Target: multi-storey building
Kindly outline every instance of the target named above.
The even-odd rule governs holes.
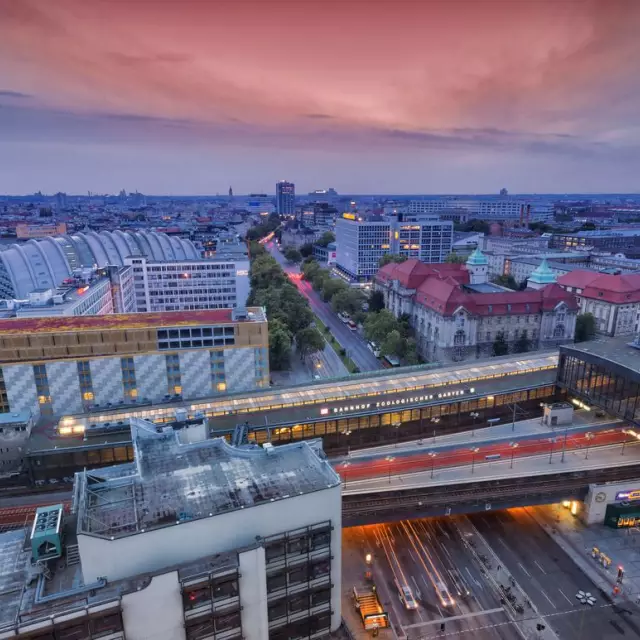
[[[222,253],[210,258],[196,260],[166,261],[151,261],[143,256],[133,256],[126,259],[127,264],[132,266],[137,310],[153,312],[158,311],[173,311],[207,309],[225,309],[245,306],[249,293],[249,255],[239,253],[227,256]]]
[[[176,398],[192,399],[268,386],[269,381],[267,320],[262,308],[125,314],[55,318],[0,319],[0,384],[1,412],[30,411],[47,415],[78,413],[88,408],[151,403]]]
[[[91,231],[67,236],[48,237],[13,245],[0,253],[0,299],[25,299],[35,289],[55,289],[66,279],[72,277],[77,270],[111,266],[124,266],[127,256],[141,255],[155,261],[197,260],[201,255],[191,241],[154,232],[140,232],[104,231],[97,233]]]
[[[111,640],[286,640],[293,638],[313,640],[338,629],[341,621],[341,480],[325,458],[319,444],[302,442],[273,447],[235,448],[220,439],[182,444],[172,429],[158,433],[154,424],[132,418],[134,462],[76,474],[72,514],[64,513],[62,504],[39,508],[30,530],[0,534],[3,561],[0,566],[0,636],[20,640],[61,640],[103,638]],[[33,565],[41,569],[34,577]]]
[[[61,223],[51,224],[36,224],[20,223],[16,225],[16,237],[21,240],[36,239],[64,234],[67,232],[66,223],[62,222]]]
[[[370,280],[378,272],[380,260],[385,254],[393,253],[431,263],[442,263],[451,250],[452,245],[453,225],[452,221],[441,221],[435,217],[407,222],[402,220],[402,216],[376,220],[366,220],[359,218],[354,214],[345,214],[336,222],[336,268],[350,278],[357,281]]]
[[[281,215],[291,216],[295,214],[295,186],[293,182],[281,181],[276,184],[276,212]]]
[[[526,224],[530,222],[550,220],[553,216],[554,210],[552,203],[548,202],[533,202],[527,199],[505,196],[480,199],[470,198],[437,198],[409,201],[409,214],[436,214],[443,210],[456,209],[466,211],[469,219],[481,219],[486,221],[509,222]]]
[[[8,413],[0,413],[0,477],[18,473],[22,470],[26,456],[28,442],[34,422],[34,415],[32,411],[27,411]],[[6,397],[2,397],[2,402],[6,403]],[[1,395],[6,396],[6,392]]]
[[[634,229],[621,229],[586,231],[553,234],[550,241],[550,247],[557,249],[571,250],[582,249],[593,249],[612,252],[622,252],[629,258],[640,258],[640,229]]]
[[[423,264],[416,260],[409,260],[400,264],[389,264],[378,271],[374,283],[375,288],[383,292],[386,307],[397,317],[407,314],[415,331],[420,354],[428,361],[457,362],[467,359],[492,356],[496,339],[503,338],[511,352],[520,349],[533,350],[553,347],[573,340],[578,307],[574,296],[557,285],[553,273],[546,268],[540,268],[530,276],[528,290],[514,291],[487,282],[488,262],[480,251],[476,249],[465,265],[451,264]]]
[[[640,274],[609,274],[580,269],[565,274],[558,278],[559,285],[576,296],[581,313],[591,313],[596,319],[596,331],[601,334],[612,336],[623,336],[638,333],[640,321]]]

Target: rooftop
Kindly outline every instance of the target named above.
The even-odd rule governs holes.
[[[571,345],[561,346],[561,353],[566,351],[567,353],[575,352],[578,356],[583,353],[586,357],[590,355],[603,360],[607,360],[624,368],[635,374],[640,375],[640,342],[636,343],[638,346],[631,346],[631,340],[629,336],[618,338],[604,337]]]
[[[178,326],[188,326],[225,324],[237,322],[262,322],[266,320],[261,308],[255,307],[247,310],[254,315],[242,320],[233,320],[232,315],[233,309],[139,313],[123,314],[113,314],[101,316],[85,316],[30,318],[0,319],[0,334],[53,333],[100,330],[137,329]]]
[[[183,445],[171,428],[157,434],[155,425],[133,417],[131,423],[136,462],[83,473],[78,478],[80,500],[78,514],[78,532],[98,536],[123,537],[151,529],[164,527],[309,493],[339,484],[338,476],[321,456],[317,445],[302,442],[271,448],[234,448],[221,438]]]

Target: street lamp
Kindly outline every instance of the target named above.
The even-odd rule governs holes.
[[[470,412],[469,416],[473,418],[472,436],[475,436],[475,425],[476,419],[480,417],[480,414],[477,412]]]
[[[391,464],[395,459],[395,457],[391,456],[386,456],[385,459],[388,463],[388,481],[390,485],[391,471]]]
[[[436,439],[436,425],[440,422],[441,418],[439,417],[433,417],[432,416],[431,421],[434,425],[433,434],[433,442],[435,445]]]
[[[519,444],[518,442],[512,442],[510,443],[511,451],[511,456],[510,467],[512,470],[513,466],[515,449],[518,448]]]
[[[474,473],[475,461],[475,455],[479,450],[479,448],[477,447],[473,447],[470,449],[472,453],[472,471],[471,469],[472,474]]]
[[[553,446],[555,442],[555,438],[549,438],[550,446],[550,452],[549,463],[550,465],[552,461],[553,447]]]
[[[429,456],[430,456],[432,460],[431,473],[431,478],[435,477],[434,476],[434,474],[435,458],[437,457],[437,453],[435,452],[429,452]]]
[[[346,469],[350,466],[351,462],[345,461],[342,465],[344,480],[344,485],[345,489],[347,485],[347,474]]]
[[[397,447],[398,442],[398,438],[399,428],[401,426],[401,422],[399,421],[397,421],[393,423],[393,426],[395,430],[395,446]]]
[[[585,435],[586,443],[587,441],[586,448],[585,460],[588,459],[589,449],[591,440],[595,439],[595,434],[588,431]],[[623,448],[622,455],[624,452],[624,446],[623,444]]]
[[[348,428],[343,431],[339,432],[346,437],[347,437],[347,454],[349,457],[350,453],[350,447],[348,439],[348,436],[351,435],[352,431]]]
[[[563,446],[562,451],[561,462],[564,462],[565,458],[566,445],[567,443],[568,427],[565,427],[564,432]]]

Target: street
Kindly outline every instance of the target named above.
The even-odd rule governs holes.
[[[267,250],[281,266],[292,282],[309,302],[312,310],[331,331],[334,337],[361,371],[371,371],[383,368],[381,363],[373,354],[362,337],[356,332],[349,329],[332,310],[329,304],[325,303],[309,282],[302,280],[299,267],[288,263],[273,241],[269,241],[264,245]],[[331,371],[331,364],[327,363],[327,371]]]

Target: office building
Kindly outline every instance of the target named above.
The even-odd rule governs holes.
[[[351,280],[358,281],[367,281],[372,279],[378,271],[381,258],[388,253],[401,255],[429,263],[443,263],[452,248],[453,226],[452,221],[441,221],[434,217],[423,218],[418,221],[404,222],[402,216],[398,218],[362,219],[355,214],[347,213],[337,220],[335,229],[336,237],[336,268]]]
[[[132,266],[137,310],[143,312],[195,310],[204,309],[225,309],[245,306],[249,293],[249,258],[245,251],[225,256],[224,250],[210,258],[195,260],[150,261],[145,256],[134,256],[126,258],[126,263]]]
[[[285,181],[281,181],[276,184],[276,212],[281,215],[293,216],[295,213],[295,184]]]
[[[623,253],[628,258],[640,258],[640,228],[621,229],[586,231],[552,234],[549,247],[561,250],[585,250],[592,249],[617,253]]]
[[[488,260],[477,248],[464,265],[444,263],[431,265],[412,260],[397,264],[392,263],[380,269],[375,278],[374,287],[383,293],[386,307],[397,317],[407,314],[415,331],[419,352],[428,361],[446,363],[493,356],[495,340],[502,338],[511,352],[550,348],[573,341],[578,306],[574,296],[556,284],[554,274],[543,266],[531,274],[528,290],[514,291],[488,282]]]
[[[36,239],[64,234],[67,232],[67,228],[66,223],[62,222],[61,223],[47,224],[42,224],[18,223],[16,226],[16,235],[17,239],[22,240]]]
[[[89,408],[144,404],[176,398],[192,399],[269,386],[267,321],[262,308],[246,309],[123,314],[53,318],[21,318],[0,320],[0,412],[30,411],[55,416],[78,413]]]
[[[331,242],[326,247],[315,244],[313,246],[313,257],[319,262],[325,263],[329,266],[333,266],[336,264],[337,254],[336,242]]]
[[[8,413],[0,413],[0,478],[20,473],[23,468],[26,456],[27,444],[35,421],[34,415],[30,410]],[[6,392],[2,392],[2,402],[6,403]]]
[[[554,209],[552,203],[543,201],[536,202],[525,199],[507,196],[482,198],[468,198],[462,197],[422,199],[410,201],[408,209],[409,215],[424,214],[437,214],[445,209],[445,216],[451,219],[450,210],[463,210],[467,215],[467,219],[477,219],[515,224],[525,226],[531,222],[547,221],[553,219]]]
[[[12,245],[0,253],[0,299],[26,299],[31,292],[37,289],[55,289],[66,279],[71,277],[80,269],[113,266],[124,266],[127,257],[139,254],[156,261],[185,260],[196,260],[200,258],[199,252],[190,241],[154,232],[123,232],[118,230],[113,232],[105,231],[98,233],[92,231],[32,240],[25,243]]]
[[[581,313],[590,313],[595,317],[596,325],[596,331],[601,334],[611,336],[628,336],[637,333],[640,328],[640,274],[604,273],[581,269],[576,269],[558,277],[558,284],[566,290],[574,294],[579,304]]]
[[[273,447],[234,448],[221,438],[182,445],[173,430],[157,431],[154,425],[134,417],[132,427],[135,462],[76,474],[72,513],[64,513],[62,504],[39,508],[30,530],[0,534],[3,562],[0,567],[0,636],[18,640],[107,638],[111,640],[287,640],[292,637],[313,640],[338,629],[341,619],[341,480],[324,457],[319,443],[300,442]]]

